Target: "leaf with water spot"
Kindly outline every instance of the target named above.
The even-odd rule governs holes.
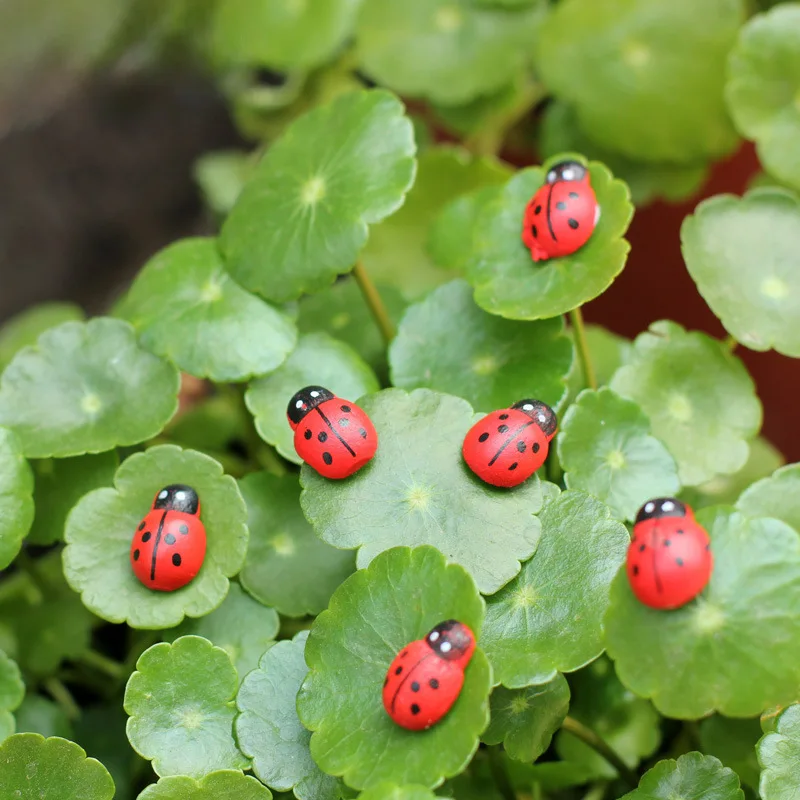
[[[128,320],[136,329],[143,346],[177,365],[182,371],[219,382],[240,381],[270,372],[280,366],[296,344],[297,332],[293,321],[288,315],[238,286],[226,271],[214,239],[194,238],[176,242],[156,254],[142,269],[122,302],[116,309],[117,315]]]
[[[777,469],[773,474],[754,483],[743,491],[736,504],[736,508],[750,518],[770,517],[782,520],[800,533],[800,464],[794,463]]]
[[[11,428],[20,438],[26,456],[30,458],[65,457],[109,450],[117,446],[136,444],[158,434],[177,409],[179,374],[173,366],[140,347],[132,327],[124,321],[100,317],[85,323],[74,321],[64,323],[43,333],[35,346],[26,347],[15,356],[0,378],[0,424]]]
[[[422,638],[443,620],[456,619],[469,626],[479,640],[485,606],[469,574],[458,565],[448,564],[440,552],[428,546],[414,548],[396,547],[376,557],[370,565],[350,576],[334,594],[327,610],[317,617],[306,645],[305,658],[310,670],[298,695],[297,707],[302,723],[312,731],[311,755],[326,773],[342,776],[352,788],[364,789],[386,780],[432,787],[463,770],[479,746],[478,737],[488,723],[488,699],[492,673],[483,651],[477,647],[465,672],[465,682],[458,698],[446,717],[426,731],[410,732],[393,723],[382,705],[381,694],[388,666],[408,643]]]
[[[23,455],[21,444],[17,436],[10,430],[0,427],[0,570],[4,569],[13,561],[20,549],[23,539],[31,528],[34,516],[33,485],[33,475],[30,467]]]
[[[610,605],[605,617],[606,645],[621,681],[640,697],[649,698],[663,715],[683,719],[695,719],[716,711],[733,717],[755,715],[768,706],[795,699],[800,676],[800,639],[797,635],[796,609],[800,603],[800,538],[792,528],[777,519],[748,519],[728,506],[699,510],[697,520],[710,534],[714,565],[709,585],[697,599],[678,609],[669,611],[655,610],[642,605],[632,593],[625,570],[621,570],[612,585]]]
[[[130,677],[125,690],[124,708],[128,716],[127,735],[133,749],[143,757],[151,761],[154,770],[159,776],[182,775],[198,778],[219,769],[246,769],[250,763],[237,748],[233,733],[233,722],[236,712],[234,702],[239,678],[228,654],[199,636],[183,636],[171,644],[159,643],[146,650],[137,661],[136,670]]]
[[[675,322],[661,321],[652,324],[649,330],[636,338],[630,360],[612,377],[611,388],[617,393],[636,402],[649,418],[653,434],[665,444],[677,463],[679,480],[686,486],[701,484],[718,474],[734,473],[744,465],[748,456],[747,441],[757,433],[761,425],[762,411],[753,382],[741,361],[722,343],[701,332],[688,332]]]
[[[206,775],[200,780],[185,776],[169,776],[161,778],[156,784],[152,784],[137,796],[137,800],[270,800],[272,793],[253,777],[234,770],[217,770]]]
[[[374,423],[379,437],[379,449],[370,463],[346,481],[328,481],[305,464],[301,473],[302,492],[301,501],[304,513],[322,539],[339,548],[358,548],[357,566],[364,567],[379,553],[397,545],[433,544],[451,560],[468,569],[483,593],[495,592],[518,573],[521,563],[535,551],[541,527],[536,515],[543,505],[542,485],[537,475],[513,490],[493,488],[479,480],[464,463],[461,450],[465,434],[479,418],[463,399],[420,388],[410,393],[391,388],[363,400],[361,404]]]
[[[25,694],[25,688],[19,668],[14,660],[0,649],[0,742],[15,732],[15,720],[12,714],[20,705]]]
[[[5,322],[0,330],[0,373],[7,366],[19,350],[30,345],[34,345],[39,337],[43,332],[64,322],[74,320],[82,320],[84,316],[82,310],[77,306],[70,303],[52,302],[34,306],[18,314]]]
[[[278,303],[296,299],[302,294],[320,291],[331,284],[336,275],[351,270],[368,237],[368,227],[398,210],[415,176],[413,128],[399,99],[384,90],[348,92],[327,105],[319,106],[293,122],[280,139],[271,146],[243,190],[221,230],[220,245],[228,271],[244,287]]]
[[[767,733],[757,744],[758,761],[762,769],[759,787],[760,795],[763,800],[790,800],[797,796],[798,779],[797,774],[797,766],[800,759],[800,705],[794,704],[785,709],[777,718],[772,731]]]

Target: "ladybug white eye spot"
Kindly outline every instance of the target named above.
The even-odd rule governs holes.
[[[301,409],[305,406],[304,402],[300,400],[298,400],[295,405],[296,405],[296,408]]]
[[[556,181],[557,177],[556,172],[554,171],[550,171],[547,176],[547,182],[552,183]]]
[[[443,642],[441,646],[440,647],[441,652],[445,653],[449,652],[452,648],[452,645],[448,642]]]
[[[319,396],[319,392],[315,391],[313,391],[309,394],[312,395],[310,396],[315,398]]]
[[[429,635],[429,639],[432,643],[433,642],[437,641],[439,639],[440,635],[438,631],[434,631]]]
[[[523,406],[523,410],[527,411],[531,411],[533,409],[533,405],[531,404],[524,404]]]
[[[662,505],[662,510],[665,512],[669,512],[675,509],[675,504],[671,501],[665,501]]]
[[[569,181],[574,179],[574,171],[571,169],[568,169],[564,170],[563,175],[564,180]]]
[[[168,494],[167,490],[162,490],[158,495],[159,500],[160,499],[165,499],[168,495]]]
[[[186,497],[185,492],[181,491],[180,491],[175,494],[175,499],[179,501],[183,500]]]
[[[537,414],[539,422],[544,424],[546,421],[546,416],[542,413]]]
[[[645,506],[645,512],[648,513],[652,513],[655,509],[655,504],[652,502],[648,502]]]

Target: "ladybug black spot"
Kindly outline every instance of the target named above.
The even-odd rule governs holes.
[[[685,533],[683,529],[679,529],[675,532],[679,535],[683,535]]]
[[[401,653],[401,658],[405,658],[409,652],[406,650]]]
[[[479,442],[485,442],[489,437],[489,433],[485,432],[479,436]]]
[[[708,544],[705,546],[705,550],[708,551],[710,550],[710,544]]]
[[[420,689],[420,685],[417,681],[413,681],[410,686],[411,690],[414,692],[418,692]]]
[[[145,526],[145,522],[143,520],[138,527],[139,532],[140,531],[143,530]]]
[[[568,224],[570,228],[574,230],[578,228],[579,226],[579,222],[573,218],[569,218],[568,220]]]
[[[312,438],[312,434],[311,430],[307,429],[304,433],[304,437],[306,440],[310,440]]]
[[[170,533],[169,533],[165,536],[165,540],[166,544],[171,545],[175,544],[176,540],[175,536]]]
[[[504,424],[502,424],[497,428],[498,432],[502,434],[503,433],[507,432],[509,429],[508,425]]]
[[[683,566],[684,564],[684,563],[683,559],[679,558],[676,558],[676,564],[679,566]]]
[[[538,231],[537,226],[533,225],[531,228],[531,231],[534,238],[538,238]]]
[[[517,449],[519,453],[524,453],[526,450],[526,444],[523,440],[519,440],[516,445],[516,449]]]
[[[579,198],[579,194],[576,192],[572,191],[570,192],[569,193],[569,197],[575,199]]]
[[[541,205],[537,205],[534,211],[534,214],[537,215],[541,213],[542,207]]]
[[[665,547],[669,547],[671,545],[671,541],[669,540],[665,540],[663,544],[664,544]]]
[[[140,554],[139,548],[133,551],[133,557],[134,561],[138,561]]]
[[[515,470],[518,466],[518,462],[515,462],[511,464],[508,469],[511,471]]]
[[[505,413],[503,415],[502,413],[499,417],[500,420],[504,420],[508,419],[509,415],[510,414]]]
[[[141,539],[142,543],[145,543],[150,540],[152,533],[148,531],[144,533],[143,532]]]
[[[323,460],[326,465],[328,465],[332,464],[333,459],[331,454],[328,452],[324,452],[322,456]]]
[[[532,452],[535,454],[539,452],[540,448],[540,447],[539,443],[534,443],[532,446]]]
[[[399,675],[402,673],[403,669],[403,667],[402,666],[398,666],[395,671],[395,675]]]
[[[365,439],[367,438],[367,431],[363,428],[362,427],[359,431],[360,436]]]
[[[352,410],[350,406],[346,405],[341,405],[343,406],[340,406],[341,411],[345,413],[350,413]]]
[[[639,572],[639,567],[636,565],[634,565],[632,571],[634,576],[638,576]]]
[[[176,553],[172,555],[172,562],[175,567],[179,567],[181,564],[181,558],[180,554]]]
[[[384,681],[383,686],[384,684],[384,687],[388,685],[389,679],[389,677],[387,676]]]
[[[439,682],[437,679],[433,678],[434,679],[430,679],[429,684],[430,687],[435,690],[439,688]]]
[[[420,711],[420,707],[416,704],[412,704],[410,708],[411,712],[413,715],[417,715]]]
[[[646,544],[641,544],[639,547],[639,551],[643,553],[646,549]]]
[[[179,533],[185,535],[189,533],[189,529],[187,525],[182,523],[179,527]]]
[[[350,422],[349,419],[345,418],[340,418],[338,422],[339,426],[344,428],[349,426]]]
[[[322,431],[318,433],[318,437],[317,437],[320,442],[323,443],[327,440],[328,436],[327,432],[323,431]]]
[[[565,210],[566,208],[566,203],[562,201],[556,204],[556,208],[559,210]]]

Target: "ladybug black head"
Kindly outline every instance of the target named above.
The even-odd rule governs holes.
[[[309,412],[324,402],[333,398],[334,396],[330,391],[320,386],[307,386],[296,393],[290,401],[287,410],[287,415],[290,421],[293,425],[297,425]]]
[[[541,429],[548,437],[552,437],[557,429],[558,421],[555,412],[546,404],[540,401],[531,399],[524,399],[512,405],[512,408],[520,410],[529,416]]]
[[[446,660],[456,660],[461,658],[470,651],[474,644],[474,638],[469,628],[455,620],[448,620],[437,625],[426,637],[427,642],[437,655]]]
[[[688,507],[674,497],[667,497],[663,498],[654,498],[645,503],[640,509],[636,517],[636,523],[652,519],[672,517],[685,517],[689,515]]]
[[[153,505],[153,509],[165,510],[173,510],[183,512],[189,514],[197,514],[199,507],[199,499],[196,491],[187,485],[178,484],[174,484],[165,487],[157,494]]]
[[[587,170],[582,164],[576,161],[564,161],[556,164],[549,170],[546,176],[546,183],[553,184],[559,181],[578,181],[583,179],[586,175]]]

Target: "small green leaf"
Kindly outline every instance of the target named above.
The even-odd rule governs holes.
[[[172,641],[179,636],[192,635],[203,637],[227,652],[236,669],[240,679],[257,666],[262,654],[273,645],[279,629],[279,619],[275,610],[259,603],[246,594],[238,584],[233,582],[222,604],[208,615],[196,620],[185,620],[177,630],[168,632],[164,641]]]
[[[773,732],[768,733],[758,742],[757,749],[758,761],[762,768],[759,790],[762,800],[793,800],[797,795],[798,780],[797,775],[797,765],[800,758],[800,705],[794,704],[784,710],[777,719]]]
[[[233,277],[246,288],[278,303],[296,299],[305,292],[312,293],[329,286],[337,274],[350,271],[367,239],[369,224],[374,224],[398,209],[415,176],[413,128],[399,100],[384,90],[371,90],[346,93],[328,105],[320,106],[296,120],[267,152],[222,227],[220,243],[226,264]],[[324,142],[320,143],[319,131],[325,131]]]
[[[566,397],[565,379],[571,368],[574,356],[573,344],[564,333],[563,319],[559,317],[530,324],[506,320],[486,313],[474,304],[471,286],[460,280],[441,286],[422,301],[407,310],[389,352],[392,384],[405,389],[424,387],[445,391],[461,396],[477,409],[488,412],[505,407],[525,397],[534,397],[556,408]]]
[[[773,475],[758,481],[744,491],[736,503],[736,508],[746,516],[753,518],[770,517],[781,520],[800,533],[800,497],[797,492],[800,487],[800,464],[790,464],[775,471]]]
[[[53,736],[69,739],[73,738],[72,724],[62,708],[56,703],[38,694],[27,694],[16,712],[17,733],[37,733],[47,738]]]
[[[552,680],[544,684],[521,689],[508,689],[502,686],[495,688],[490,698],[491,712],[491,723],[481,738],[490,745],[503,743],[505,751],[510,757],[528,763],[533,762],[547,750],[554,734],[558,730],[567,714],[570,702],[570,689],[562,674],[557,674]]]
[[[137,800],[270,800],[272,793],[254,778],[234,770],[218,770],[207,775],[200,780],[185,776],[169,776],[160,779],[157,784],[150,785],[138,796]]]
[[[237,696],[238,715],[234,729],[242,751],[252,759],[254,772],[262,782],[279,791],[293,791],[298,800],[335,800],[341,796],[339,780],[321,772],[312,758],[309,750],[310,732],[304,728],[299,719],[296,706],[297,695],[308,671],[303,655],[308,632],[304,630],[291,641],[281,641],[263,655],[257,668],[246,677]]]
[[[729,55],[729,72],[725,95],[729,111],[738,130],[756,143],[759,160],[766,170],[795,188],[800,189],[800,154],[797,144],[800,133],[800,7],[794,2],[774,8],[768,13],[756,15],[739,31],[738,40]]]
[[[543,184],[548,164],[523,170],[510,179],[501,192],[482,207],[474,235],[472,256],[468,268],[468,278],[475,289],[475,302],[485,310],[508,318],[531,320],[557,316],[589,301],[606,290],[623,268],[630,246],[623,238],[634,212],[626,185],[613,177],[606,167],[596,161],[588,164],[592,186],[601,209],[601,216],[588,243],[572,255],[539,263],[533,262],[529,251],[522,241],[523,216],[528,202]],[[550,161],[563,160],[564,154]]]
[[[772,348],[785,355],[800,357],[800,278],[791,266],[800,244],[800,199],[793,193],[779,189],[756,189],[741,198],[730,195],[719,195],[701,203],[692,215],[685,217],[681,231],[683,252],[687,267],[699,290],[713,311],[736,340],[753,350],[762,351]],[[752,270],[752,263],[759,263],[759,270]]]
[[[697,520],[709,533],[715,566],[708,586],[696,600],[674,611],[649,609],[634,598],[625,570],[621,570],[611,587],[611,602],[605,618],[606,644],[622,683],[638,695],[650,699],[663,715],[690,720],[716,711],[736,717],[756,714],[770,705],[794,700],[800,678],[800,640],[796,635],[796,610],[800,601],[800,538],[792,528],[775,519],[749,520],[731,508],[720,507],[698,511]]]
[[[199,778],[215,770],[247,768],[249,762],[238,749],[233,737],[234,703],[238,682],[236,670],[226,652],[199,636],[183,636],[172,644],[160,643],[149,648],[140,657],[125,689],[124,708],[128,716],[127,735],[133,749],[143,757],[152,761],[153,770],[160,776],[179,774]]]
[[[638,336],[629,362],[618,370],[611,382],[611,388],[620,395],[636,402],[649,418],[653,434],[665,444],[677,463],[681,483],[688,486],[701,484],[718,474],[734,473],[744,465],[748,456],[747,440],[757,433],[761,425],[762,411],[753,382],[742,363],[720,342],[700,332],[687,332],[675,322],[662,321],[651,324],[649,331]]]
[[[136,444],[157,434],[176,411],[179,374],[173,366],[140,348],[131,326],[121,320],[99,317],[86,322],[66,322],[41,334],[36,346],[20,350],[0,378],[0,423],[13,429],[21,440],[25,454],[30,458],[63,457],[106,451],[120,445]]]
[[[35,344],[38,338],[43,332],[64,322],[74,320],[82,320],[84,316],[82,309],[70,303],[53,302],[35,306],[11,318],[0,329],[0,373],[8,365],[19,350],[27,346]]]
[[[351,347],[323,333],[311,333],[301,337],[296,348],[283,366],[271,374],[251,383],[245,395],[246,405],[255,418],[255,424],[261,438],[273,445],[284,458],[298,464],[302,462],[294,447],[294,433],[287,420],[287,408],[289,401],[298,390],[308,385],[323,385],[338,396],[356,402],[361,396],[377,391],[379,387],[376,375]]]
[[[603,633],[602,618],[608,603],[609,586],[625,556],[629,541],[628,532],[621,523],[611,518],[610,510],[596,499],[577,491],[567,491],[547,504],[541,513],[542,535],[537,551],[508,586],[488,599],[483,645],[492,664],[496,681],[512,689],[546,683],[554,678],[557,672],[571,672],[590,662],[603,652]]]
[[[247,547],[246,507],[233,478],[225,475],[217,462],[204,454],[172,445],[163,445],[132,455],[122,463],[115,476],[115,488],[100,488],[84,496],[68,517],[65,533],[64,574],[74,590],[80,592],[84,604],[102,618],[112,622],[127,622],[132,627],[157,629],[171,627],[181,622],[185,615],[198,618],[219,606],[227,594],[230,577],[236,574],[243,564]],[[201,502],[201,517],[207,536],[207,549],[202,569],[194,580],[176,592],[152,591],[140,582],[131,569],[129,553],[132,539],[138,525],[151,508],[156,493],[163,487],[175,483],[187,484],[196,490]]]
[[[28,542],[38,545],[50,545],[62,539],[67,516],[83,495],[94,489],[112,484],[114,475],[119,463],[116,450],[100,454],[81,456],[68,459],[43,459],[32,463],[35,480],[34,498],[36,510],[33,524],[27,538]]]
[[[431,791],[425,787],[417,785],[406,785],[402,786],[389,782],[381,782],[358,795],[358,800],[436,800],[436,796]]]
[[[652,497],[676,495],[680,487],[674,460],[662,443],[650,435],[650,422],[636,403],[623,399],[607,387],[597,391],[587,390],[581,394],[565,415],[558,438],[558,454],[568,488],[580,489],[594,496],[609,506],[613,515],[622,520],[632,520],[641,505]]]
[[[24,457],[19,439],[8,429],[0,427],[0,570],[4,569],[13,561],[20,549],[23,539],[30,529],[34,518],[33,485],[33,476],[30,466]]]
[[[203,195],[206,204],[210,210],[220,217],[226,216],[234,205],[246,181],[252,176],[256,164],[252,154],[237,150],[220,150],[205,153],[196,160],[193,169],[193,176]]]
[[[469,626],[479,640],[484,604],[470,576],[459,565],[447,564],[440,552],[428,546],[411,549],[400,546],[378,556],[367,568],[357,571],[334,593],[329,608],[316,619],[306,646],[305,657],[310,670],[298,696],[297,707],[302,723],[313,731],[310,750],[316,763],[328,774],[341,775],[352,788],[363,789],[386,780],[432,787],[463,770],[478,747],[478,737],[487,725],[491,670],[482,649],[477,648],[466,670],[464,686],[453,708],[439,723],[423,732],[410,732],[394,724],[383,707],[380,695],[388,667],[405,644],[424,637],[440,621],[454,618]]]
[[[678,798],[691,798],[691,800],[744,800],[744,794],[741,789],[737,775],[712,756],[705,756],[697,752],[690,752],[676,760],[662,760],[643,776],[637,789],[625,795],[621,800],[674,800]]]
[[[9,737],[0,746],[0,764],[4,765],[0,773],[0,796],[17,800],[112,800],[115,793],[114,783],[109,773],[99,761],[86,757],[86,753],[76,744],[65,739],[55,737],[47,739],[35,733],[24,733]]]
[[[247,504],[250,539],[246,560],[240,575],[242,586],[260,602],[274,607],[282,614],[294,617],[319,614],[326,606],[333,592],[355,569],[355,558],[352,551],[337,550],[319,539],[303,515],[300,506],[300,485],[295,474],[279,477],[263,472],[248,475],[239,482],[240,489]]]
[[[321,539],[339,548],[359,548],[357,566],[364,567],[379,553],[396,545],[433,544],[451,560],[468,569],[483,593],[495,592],[518,573],[521,561],[530,557],[537,545],[541,525],[535,515],[543,504],[542,485],[536,476],[513,490],[500,490],[482,483],[463,462],[461,448],[465,434],[478,419],[468,404],[459,398],[418,388],[409,394],[392,388],[366,398],[361,404],[374,423],[379,437],[379,449],[371,462],[351,479],[335,482],[324,479],[306,464],[301,473],[303,511]]]
[[[245,380],[252,376],[271,372],[281,365],[296,344],[297,332],[293,321],[285,314],[238,286],[225,271],[215,240],[196,238],[176,242],[155,255],[140,272],[117,312],[137,329],[143,346],[177,365],[183,372],[220,382]]]
[[[743,783],[756,790],[758,789],[760,774],[756,750],[756,745],[762,733],[758,719],[733,719],[715,715],[702,721],[699,728],[701,745],[705,753],[720,759],[724,765],[734,770],[739,776]]]
[[[0,742],[15,732],[15,722],[12,714],[20,705],[25,695],[25,686],[19,668],[14,660],[0,649]]]

